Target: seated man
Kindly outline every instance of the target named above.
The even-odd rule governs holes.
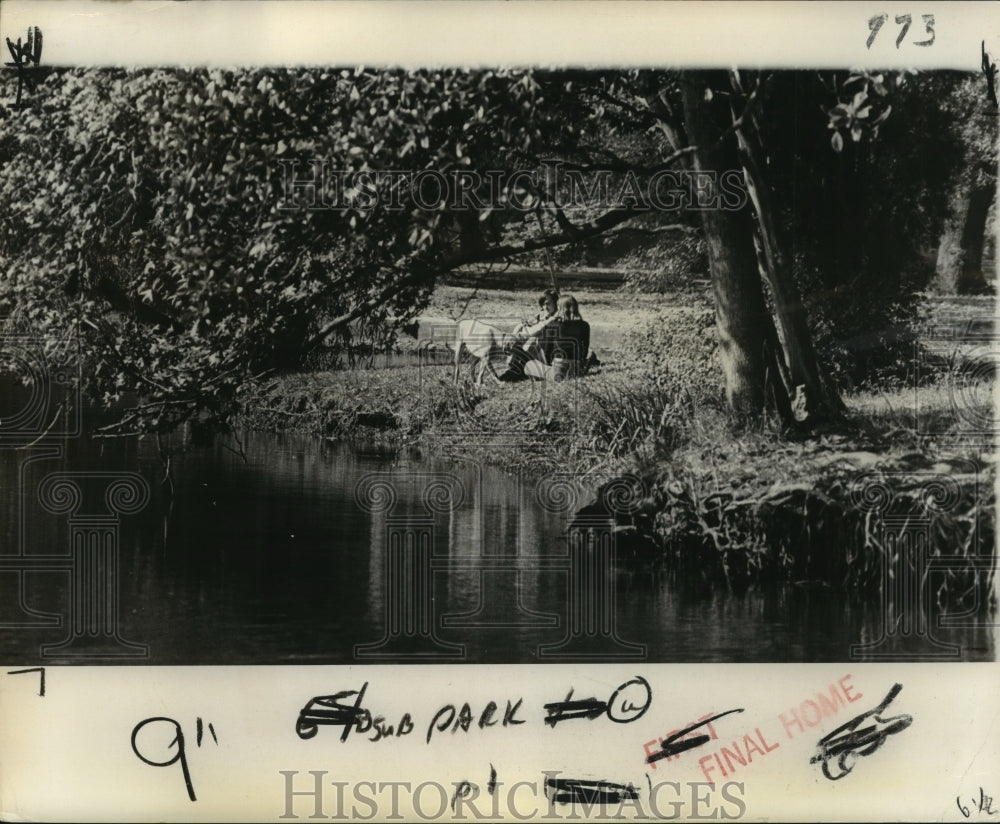
[[[548,331],[558,320],[557,315],[552,315],[535,324],[518,330],[517,335],[527,337],[523,342],[515,345],[508,360],[506,370],[499,375],[499,379],[503,381],[516,380],[524,376],[524,364],[536,362],[538,358],[547,358],[546,351],[550,337]]]
[[[533,324],[537,323],[550,317],[556,313],[559,296],[558,291],[551,289],[547,289],[538,297],[538,304],[540,310],[531,323]]]
[[[532,321],[518,327],[514,333],[521,341],[514,348],[507,362],[507,369],[499,376],[501,380],[515,380],[523,377],[523,368],[525,363],[532,359],[539,358],[548,359],[542,349],[542,341],[549,326],[556,318],[557,301],[559,296],[557,291],[550,289],[542,293],[538,299],[539,311]]]
[[[547,289],[538,298],[539,311],[531,321],[515,330],[515,334],[524,339],[520,345],[523,350],[528,353],[530,357],[538,357],[538,336],[543,333],[547,325],[546,321],[554,317],[557,310],[558,292],[552,289]]]

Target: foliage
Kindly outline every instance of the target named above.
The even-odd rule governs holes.
[[[417,208],[409,191],[397,192],[401,208],[287,209],[284,161],[298,161],[295,178],[309,176],[311,161],[325,161],[329,172],[409,168],[448,171],[531,150],[540,138],[572,142],[576,126],[542,104],[546,89],[528,72],[269,70],[79,70],[50,72],[24,112],[4,112],[0,124],[1,193],[7,206],[0,224],[0,314],[18,313],[39,333],[79,336],[87,357],[91,389],[110,405],[132,390],[141,400],[122,422],[126,430],[165,429],[199,412],[224,421],[241,390],[267,372],[295,366],[326,328],[345,338],[351,317],[391,328],[425,305],[440,261],[450,251],[449,214]]]
[[[635,247],[621,262],[626,269],[626,283],[637,291],[655,293],[672,292],[708,275],[707,250],[703,237],[695,233],[684,233],[674,238],[662,239],[656,244]]]
[[[687,393],[698,402],[713,402],[721,397],[722,383],[713,311],[706,308],[686,308],[662,309],[653,320],[638,325],[625,336],[621,355],[634,372],[645,376],[655,384],[676,387]]]
[[[778,467],[795,460],[787,447],[779,448],[782,461],[758,461],[757,472],[770,486],[753,489],[701,475],[689,466],[670,467],[654,485],[661,507],[656,519],[656,532],[666,547],[668,565],[712,579],[722,579],[736,589],[759,579],[816,583],[856,591],[875,592],[886,585],[883,576],[887,556],[894,551],[894,542],[885,539],[886,525],[881,516],[864,511],[850,496],[859,473],[856,469],[812,470],[807,480],[796,482],[781,481]],[[955,480],[959,493],[952,512],[931,512],[929,533],[933,554],[950,559],[949,572],[935,582],[933,595],[939,607],[953,610],[974,609],[991,598],[993,571],[976,564],[975,557],[993,557],[995,525],[993,489],[961,476]],[[894,497],[894,515],[927,518],[926,489],[920,486],[927,477],[895,468],[879,478]],[[799,461],[810,458],[800,453]]]
[[[972,608],[976,598],[990,597],[993,571],[976,567],[974,557],[994,557],[994,470],[990,462],[955,457],[954,446],[920,440],[914,433],[943,414],[954,424],[954,410],[936,388],[920,389],[920,422],[914,417],[912,389],[894,395],[895,413],[885,416],[885,394],[851,400],[850,424],[803,439],[791,439],[766,426],[734,436],[725,412],[702,409],[687,429],[669,461],[661,462],[645,479],[657,500],[656,530],[669,566],[698,576],[725,581],[734,588],[765,579],[808,583],[875,592],[882,584],[883,561],[893,545],[885,540],[883,516],[867,511],[852,493],[861,478],[875,480],[894,497],[893,516],[929,518],[931,552],[954,560],[953,573],[933,585],[939,605]],[[928,512],[927,479],[944,471],[959,490],[953,508]],[[900,410],[910,409],[905,423]]]
[[[962,138],[956,131],[955,113],[948,108],[967,82],[966,75],[939,72],[925,75],[853,74],[789,72],[774,75],[764,100],[771,179],[777,193],[794,270],[814,324],[817,349],[831,351],[859,336],[882,335],[890,339],[896,326],[912,317],[917,294],[925,289],[933,276],[937,244],[946,217],[950,190],[965,161]],[[828,115],[804,105],[788,105],[789,100],[815,100],[824,105]],[[842,136],[831,149],[831,134]],[[861,361],[856,360],[850,370],[858,372]]]
[[[863,140],[873,141],[878,137],[879,127],[891,115],[892,105],[886,100],[896,82],[901,82],[903,77],[864,71],[858,71],[842,81],[837,89],[838,102],[829,111],[828,127],[831,131],[831,147],[839,154],[848,140],[859,143]]]
[[[446,370],[433,369],[423,376],[427,383],[421,390],[413,370],[391,369],[359,369],[336,373],[324,372],[291,374],[248,394],[240,408],[240,419],[243,424],[266,430],[295,431],[337,440],[358,440],[385,441],[395,444],[418,437],[436,420],[452,417],[457,396],[454,385],[447,378]]]
[[[0,190],[6,207],[0,219],[0,311],[54,341],[75,336],[83,346],[91,392],[111,406],[136,398],[120,423],[123,431],[163,430],[195,416],[222,425],[265,375],[298,367],[322,340],[331,358],[358,339],[391,339],[397,327],[424,307],[439,275],[457,262],[483,259],[497,243],[508,260],[522,247],[537,262],[559,264],[575,257],[635,263],[634,285],[657,290],[702,271],[704,242],[697,233],[658,234],[668,220],[690,230],[697,214],[620,215],[587,236],[570,227],[544,188],[527,184],[520,197],[530,208],[420,208],[412,192],[385,178],[373,184],[378,207],[306,208],[310,189],[299,185],[288,199],[288,180],[308,178],[320,160],[328,172],[511,170],[558,158],[579,170],[647,177],[686,142],[676,74],[662,71],[316,70],[49,70],[21,113],[0,109]],[[970,91],[961,76],[833,76],[787,71],[764,82],[762,115],[768,167],[800,280],[818,315],[823,348],[865,329],[880,329],[906,309],[907,296],[925,284],[951,178],[981,147],[974,129],[957,123]],[[703,334],[693,346],[672,318],[633,347],[641,361],[660,373],[664,364],[699,387],[718,387],[722,379]],[[548,256],[537,243],[562,232],[561,250]],[[577,226],[602,216],[597,206],[569,216]],[[831,148],[830,127],[846,137],[839,153]]]
[[[685,428],[693,413],[691,397],[678,379],[662,379],[651,386],[647,380],[608,380],[596,386],[588,385],[583,387],[584,401],[592,414],[588,417],[589,448],[613,459],[629,457],[645,465],[668,458],[681,439]]]

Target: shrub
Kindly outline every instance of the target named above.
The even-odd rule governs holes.
[[[712,401],[721,396],[724,382],[719,359],[714,313],[711,309],[662,309],[653,320],[630,331],[624,338],[622,346],[622,360],[628,365],[626,370],[651,378],[654,385],[663,385],[684,390],[697,402]]]
[[[621,259],[621,265],[626,268],[626,284],[636,291],[662,294],[683,289],[696,279],[708,277],[707,251],[704,239],[700,234],[686,233],[669,242],[660,241],[650,246],[637,245]]]
[[[675,377],[669,376],[655,383],[633,379],[629,380],[609,381],[584,389],[584,401],[590,413],[589,447],[596,452],[614,458],[633,456],[641,463],[668,457],[679,443],[694,410],[691,398]]]

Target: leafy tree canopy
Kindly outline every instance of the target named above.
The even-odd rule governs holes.
[[[488,158],[511,158],[533,151],[543,134],[550,143],[575,140],[574,120],[545,105],[546,87],[528,72],[224,71],[72,71],[51,73],[26,111],[5,114],[0,131],[4,217],[0,224],[0,253],[5,273],[0,288],[0,312],[22,318],[34,328],[81,336],[93,386],[109,402],[128,389],[140,393],[143,413],[129,418],[136,428],[169,426],[200,408],[222,415],[249,377],[293,364],[324,328],[335,331],[355,317],[373,322],[409,316],[427,302],[437,264],[447,251],[447,213],[415,207],[411,192],[399,191],[396,209],[288,209],[283,186],[290,169],[296,179],[309,178],[319,160],[329,172],[409,168],[448,172]]]
[[[264,375],[300,364],[303,354],[322,340],[348,341],[350,321],[386,330],[424,308],[439,273],[465,262],[499,259],[555,243],[577,243],[627,225],[653,233],[667,224],[695,225],[692,215],[641,213],[631,206],[566,214],[528,182],[517,209],[442,204],[431,210],[397,178],[372,178],[377,208],[364,208],[364,191],[353,208],[298,208],[313,196],[305,182],[322,173],[332,186],[337,172],[429,171],[453,176],[465,170],[520,169],[557,157],[580,170],[649,175],[687,162],[689,148],[680,108],[677,75],[661,71],[268,70],[51,70],[21,112],[0,109],[0,190],[6,207],[0,223],[0,312],[55,339],[71,335],[82,341],[91,391],[111,405],[128,393],[134,401],[120,424],[124,431],[166,429],[197,414],[224,422],[243,387]],[[768,78],[756,100],[762,108],[768,172],[808,283],[821,279],[830,292],[876,271],[892,294],[940,220],[940,190],[971,149],[972,136],[960,133],[961,82],[952,78],[944,107],[930,107],[915,80],[901,93],[894,79],[870,74],[838,79],[811,73],[787,73]],[[932,139],[941,167],[922,167],[923,153],[907,150],[907,129]]]

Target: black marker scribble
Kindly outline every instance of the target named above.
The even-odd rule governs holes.
[[[204,724],[202,719],[199,716],[196,720],[196,744],[200,747],[202,743],[204,728]],[[212,723],[210,721],[207,728],[216,744],[219,742]]]
[[[617,804],[626,799],[633,800],[638,798],[637,790],[632,784],[624,785],[602,780],[598,781],[575,779],[547,778],[546,783],[546,792],[554,803],[567,804],[578,802],[588,805],[601,804]]]
[[[574,688],[570,689],[564,701],[544,704],[547,715],[543,722],[553,727],[562,721],[584,718],[590,720],[605,715],[616,723],[630,723],[643,715],[651,704],[652,694],[648,682],[639,675],[622,684],[614,691],[608,701],[601,701],[595,697],[573,700]]]
[[[564,701],[545,704],[544,707],[548,714],[544,722],[554,728],[558,722],[582,718],[593,719],[603,715],[607,709],[607,703],[595,698],[591,698],[576,700],[571,700],[574,691],[571,687]]]
[[[650,754],[646,759],[646,764],[652,764],[659,760],[684,752],[702,745],[710,740],[710,736],[705,734],[681,741],[679,740],[689,733],[709,723],[732,713],[743,712],[743,708],[737,708],[714,715],[677,732],[662,741],[661,746],[661,751]]]
[[[460,799],[464,799],[468,798],[472,795],[473,789],[471,782],[464,780],[457,783],[455,792],[450,803],[450,808],[454,811]]]
[[[131,737],[131,746],[134,753],[145,764],[156,767],[168,767],[180,761],[183,777],[189,799],[193,802],[197,800],[193,786],[185,749],[185,740],[181,725],[173,719],[161,716],[148,718],[137,724],[133,729]],[[164,760],[153,760],[140,751],[137,741],[140,732],[148,725],[162,722],[174,725],[174,737],[167,747],[177,749],[171,758]]]
[[[901,715],[886,719],[881,718],[880,714],[886,709],[902,689],[902,685],[896,683],[882,702],[874,709],[862,714],[828,734],[818,743],[819,753],[811,758],[810,763],[822,762],[823,773],[829,780],[838,780],[852,771],[856,758],[869,755],[879,749],[888,737],[905,729],[911,724],[913,719],[910,715]],[[839,773],[835,775],[831,774],[829,764],[832,759],[836,759]],[[860,725],[870,717],[874,717],[876,723],[861,727]]]
[[[608,700],[607,717],[615,723],[631,723],[645,714],[652,702],[652,692],[648,682],[641,676],[636,676],[618,687]]]
[[[319,725],[342,726],[341,742],[347,741],[351,728],[360,723],[368,712],[360,706],[369,682],[365,682],[360,690],[346,690],[327,696],[321,696],[311,699],[299,714],[296,726],[296,732],[301,739],[308,739],[317,735]],[[353,703],[340,703],[351,696],[357,696]]]
[[[131,746],[134,754],[145,764],[155,767],[169,767],[179,762],[181,766],[183,778],[189,799],[193,802],[197,801],[191,776],[185,745],[185,737],[180,723],[169,717],[158,716],[148,718],[136,724],[132,731],[131,738]],[[166,745],[167,750],[175,749],[172,756],[163,760],[155,760],[141,750],[138,739],[141,733],[147,726],[161,723],[173,725],[174,738]],[[199,716],[196,721],[197,733],[197,746],[201,748],[204,723]],[[218,741],[213,725],[209,722],[208,727],[214,740],[217,745]]]

